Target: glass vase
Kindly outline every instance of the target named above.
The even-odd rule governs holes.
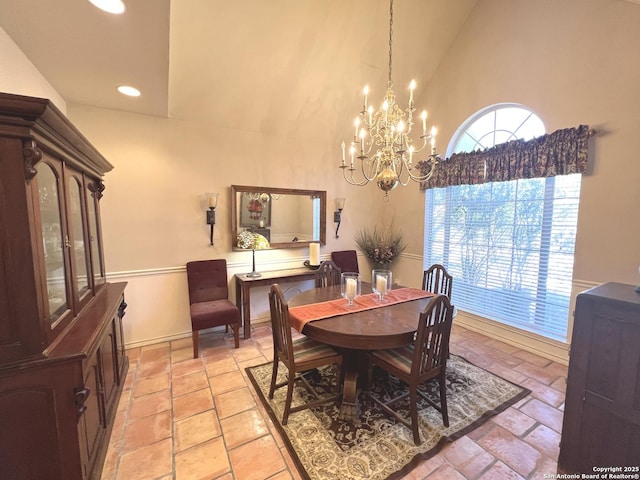
[[[392,286],[392,274],[391,270],[383,269],[372,269],[372,279],[371,283],[373,291],[377,296],[377,300],[380,302],[385,302],[385,297]]]
[[[347,299],[347,306],[352,307],[354,304],[354,300],[357,296],[361,295],[361,283],[359,274],[354,272],[346,272],[341,274],[341,293],[343,297]]]

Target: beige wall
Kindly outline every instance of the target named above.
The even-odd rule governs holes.
[[[424,197],[415,184],[394,190],[388,203],[374,186],[361,188],[345,185],[338,168],[341,140],[347,136],[358,100],[343,102],[344,91],[319,117],[345,120],[313,124],[313,116],[304,118],[305,127],[296,130],[294,121],[283,133],[269,128],[226,128],[223,119],[207,109],[201,119],[183,120],[175,109],[173,118],[155,118],[77,105],[68,105],[69,117],[116,168],[107,175],[102,211],[107,269],[112,280],[128,280],[127,340],[131,343],[147,342],[189,333],[184,265],[188,260],[227,257],[230,275],[250,270],[251,254],[230,251],[230,184],[257,185],[327,190],[328,194],[327,230],[328,244],[321,249],[325,258],[331,250],[353,248],[353,234],[363,226],[392,220],[405,231],[409,247],[394,269],[394,279],[406,285],[418,286],[421,279]],[[440,151],[463,121],[479,109],[498,102],[521,102],[538,113],[549,131],[585,123],[602,132],[593,140],[591,173],[583,178],[574,279],[575,292],[602,281],[640,283],[640,225],[637,208],[640,203],[640,162],[633,153],[635,136],[640,129],[640,64],[636,59],[640,40],[640,7],[617,0],[480,0],[438,70],[426,92],[417,93],[417,105],[425,104],[438,126]],[[308,256],[308,249],[257,252],[258,269],[274,269],[300,265]],[[220,191],[214,247],[209,246],[202,194],[207,191]],[[332,214],[335,197],[347,197],[339,239],[334,239]],[[561,346],[540,343],[532,349],[555,358],[565,357]],[[529,349],[530,339],[496,329],[496,336]],[[344,72],[344,89],[362,85],[362,72]],[[459,314],[460,320],[488,332],[496,327]],[[172,91],[174,105],[194,100]],[[255,317],[266,316],[265,303],[255,305]],[[305,85],[309,91],[325,91],[321,83]],[[414,50],[405,55],[429,54],[427,45],[422,52]],[[366,270],[367,262],[361,258],[361,269]]]

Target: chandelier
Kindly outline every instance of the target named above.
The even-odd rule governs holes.
[[[393,0],[390,0],[389,45],[389,57],[387,90],[380,108],[374,112],[373,106],[368,104],[369,86],[364,87],[364,100],[363,107],[355,121],[355,130],[349,151],[350,159],[347,163],[345,141],[342,142],[342,162],[340,166],[345,180],[352,185],[363,186],[373,180],[384,193],[387,201],[389,192],[399,184],[406,186],[410,180],[420,182],[428,179],[432,176],[435,165],[439,160],[435,145],[436,127],[427,130],[427,113],[424,109],[420,115],[421,123],[421,133],[416,147],[411,137],[414,124],[414,106],[413,95],[416,84],[414,80],[410,82],[408,107],[404,110],[397,105],[392,82],[392,45],[393,23]],[[426,159],[418,160],[414,157],[425,149],[429,142],[430,147],[429,154]],[[357,157],[359,165],[354,162]]]

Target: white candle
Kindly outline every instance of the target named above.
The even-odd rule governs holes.
[[[409,104],[411,105],[413,102],[413,95],[416,84],[415,80],[411,80],[410,85],[410,93]]]
[[[368,94],[369,91],[368,86],[365,86],[364,89],[364,110],[368,109],[367,108]]]
[[[309,247],[310,255],[310,265],[315,266],[320,264],[319,258],[320,252],[320,247],[319,243],[310,243]]]
[[[376,278],[376,289],[380,295],[385,295],[387,290],[387,279],[385,276],[377,275]]]
[[[357,286],[356,279],[352,278],[348,278],[346,279],[345,292],[347,297],[350,298],[354,298],[356,295],[356,288]]]
[[[341,144],[342,154],[342,165],[345,165],[345,144],[343,140]]]
[[[426,110],[423,110],[422,115],[421,113],[422,123],[423,135],[426,135],[426,124],[427,114]]]

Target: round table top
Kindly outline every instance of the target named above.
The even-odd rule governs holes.
[[[418,324],[419,316],[428,304],[432,297],[429,297],[348,314],[308,322],[303,328],[302,333],[311,338],[338,347],[362,350],[370,350],[396,348],[411,343]],[[289,307],[299,306],[333,300],[341,298],[340,285],[331,287],[311,289],[294,296],[288,303]],[[362,295],[372,292],[369,284],[362,283]]]

